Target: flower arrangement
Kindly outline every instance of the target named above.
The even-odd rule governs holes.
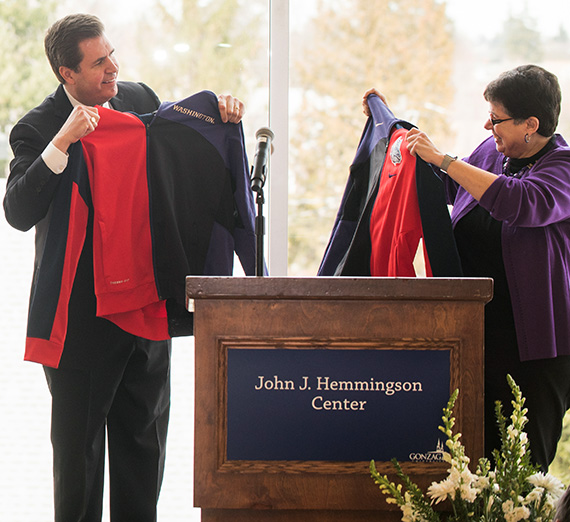
[[[555,477],[538,471],[538,467],[531,463],[528,437],[523,429],[527,421],[527,410],[524,406],[525,399],[512,377],[508,374],[507,379],[513,393],[513,411],[508,425],[500,402],[496,402],[496,415],[501,438],[501,449],[493,451],[495,466],[492,470],[489,459],[480,458],[476,471],[472,472],[469,468],[470,461],[460,440],[461,434],[453,434],[454,423],[453,410],[458,394],[458,389],[453,393],[444,411],[443,424],[439,428],[447,437],[444,460],[450,464],[447,477],[439,482],[433,482],[425,495],[403,472],[397,460],[392,460],[401,483],[396,484],[377,472],[374,461],[370,462],[370,472],[375,482],[387,497],[386,502],[399,505],[403,522],[465,522],[469,521],[486,522],[517,522],[523,520],[538,522],[548,522],[553,520],[557,502],[564,491],[564,485]],[[433,506],[448,499],[452,508],[446,512],[435,510]]]

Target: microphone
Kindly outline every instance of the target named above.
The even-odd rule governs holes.
[[[273,148],[271,142],[274,137],[274,133],[267,127],[261,127],[256,133],[257,145],[254,160],[254,165],[252,166],[251,187],[253,191],[261,193],[267,177],[267,160]]]

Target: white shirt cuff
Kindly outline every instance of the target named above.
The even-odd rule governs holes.
[[[50,142],[45,149],[42,154],[42,158],[50,170],[56,174],[61,174],[66,167],[68,162],[68,154],[61,151],[51,142]]]

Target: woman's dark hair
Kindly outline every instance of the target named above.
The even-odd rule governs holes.
[[[553,135],[557,127],[561,108],[561,90],[557,77],[541,67],[534,65],[523,65],[503,73],[486,87],[484,95],[486,101],[502,104],[508,115],[516,120],[521,121],[533,116],[537,118],[540,123],[538,133],[548,138]]]
[[[63,66],[77,72],[83,57],[78,45],[84,40],[99,37],[104,33],[104,25],[96,16],[85,14],[73,14],[65,17],[54,23],[47,31],[44,42],[45,51],[51,66],[60,83],[66,83],[59,71],[59,67]]]
[[[570,488],[568,488],[559,500],[556,513],[554,519],[555,522],[570,522]]]

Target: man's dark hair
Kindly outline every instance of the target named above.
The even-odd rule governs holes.
[[[502,104],[508,115],[518,122],[523,121],[532,116],[537,117],[540,123],[537,133],[548,138],[553,135],[557,127],[561,108],[561,90],[557,77],[541,67],[534,65],[523,65],[503,73],[486,87],[484,95],[486,101]]]
[[[554,519],[555,522],[570,522],[570,488],[568,488],[559,501]]]
[[[83,57],[78,45],[84,40],[99,37],[104,33],[104,25],[96,16],[87,14],[71,14],[55,22],[47,31],[44,42],[45,51],[51,66],[60,83],[66,83],[59,71],[59,67],[63,66],[77,72]]]

